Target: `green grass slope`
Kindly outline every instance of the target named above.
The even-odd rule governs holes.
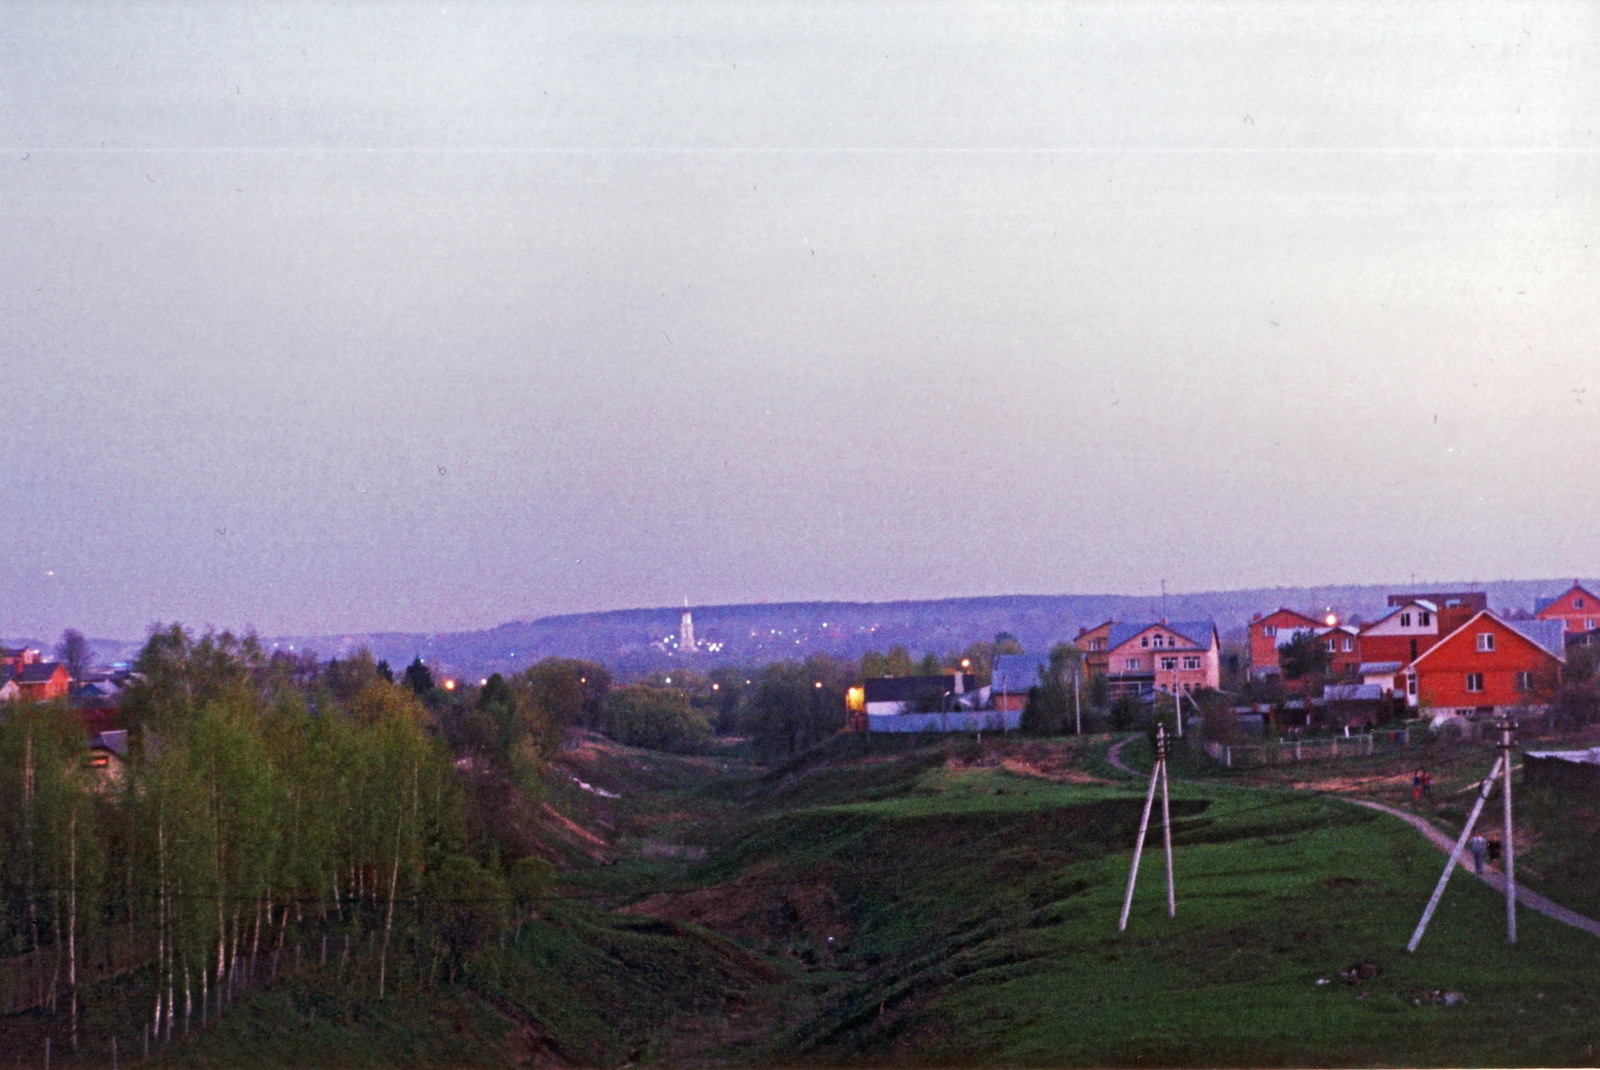
[[[992,768],[953,769],[925,764],[893,796],[860,803],[778,809],[698,870],[706,882],[727,882],[757,871],[769,882],[829,880],[845,909],[840,932],[814,933],[804,961],[817,962],[810,996],[761,1058],[782,1062],[947,1065],[1592,1065],[1600,1038],[1600,1002],[1591,983],[1600,965],[1600,942],[1524,910],[1517,946],[1504,942],[1503,901],[1466,876],[1456,878],[1418,954],[1402,951],[1439,871],[1442,857],[1400,822],[1327,798],[1222,786],[1173,784],[1178,917],[1166,918],[1159,836],[1148,844],[1129,930],[1115,932],[1143,785],[1061,785]],[[1360,961],[1377,965],[1377,975],[1354,985],[1338,979],[1340,971]],[[882,769],[865,779],[874,795],[886,792]],[[899,754],[890,759],[908,774],[917,764]]]

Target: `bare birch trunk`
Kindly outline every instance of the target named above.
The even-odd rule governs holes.
[[[68,981],[70,992],[70,1024],[72,1049],[75,1053],[78,1048],[78,1006],[76,936],[77,922],[76,872],[76,806],[69,817],[69,888],[68,929],[67,940],[69,961],[68,968]]]

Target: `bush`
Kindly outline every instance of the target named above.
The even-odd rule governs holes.
[[[703,750],[710,744],[712,736],[710,721],[706,713],[693,709],[682,691],[637,684],[612,690],[605,699],[605,720],[607,734],[626,745],[684,753]]]

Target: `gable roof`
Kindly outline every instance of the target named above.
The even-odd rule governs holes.
[[[1415,606],[1438,616],[1439,612],[1437,605],[1425,599],[1416,598],[1394,607],[1384,616],[1360,626],[1359,631],[1364,633],[1394,618],[1401,613],[1410,609]]]
[[[1576,593],[1580,593],[1600,603],[1600,598],[1583,587],[1581,583],[1575,581],[1570,588],[1558,595],[1548,598],[1540,598],[1535,600],[1535,614],[1539,613],[1560,601]]]
[[[1555,656],[1564,659],[1566,647],[1564,625],[1560,620],[1519,620],[1505,622],[1508,626]]]
[[[1524,621],[1508,622],[1501,619],[1490,610],[1484,609],[1475,613],[1469,619],[1446,635],[1411,662],[1412,669],[1430,656],[1445,647],[1457,636],[1475,625],[1483,617],[1501,625],[1542,652],[1559,661],[1565,661],[1564,641],[1558,638],[1559,653],[1522,630],[1519,625],[1532,624],[1560,626],[1559,622]]]
[[[58,670],[64,673],[66,671],[61,662],[36,662],[25,665],[16,671],[15,678],[21,683],[45,683],[54,678]]]
[[[1216,630],[1215,622],[1210,619],[1201,621],[1125,623],[1113,624],[1107,642],[1108,650],[1113,650],[1153,628],[1162,628],[1202,649],[1209,649]]]
[[[1041,654],[1022,654],[1018,655],[999,655],[994,658],[991,689],[995,692],[1004,692],[1010,694],[1021,694],[1040,683],[1040,671],[1047,669],[1049,662],[1048,656]]]
[[[1320,622],[1315,618],[1286,607],[1280,607],[1275,610],[1250,623],[1250,627],[1254,628],[1259,625],[1264,625],[1281,614],[1286,614],[1313,627],[1317,626]]]

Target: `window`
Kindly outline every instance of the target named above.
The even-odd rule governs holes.
[[[1279,629],[1275,626],[1268,625],[1263,627],[1263,635],[1268,638],[1276,638]]]
[[[1412,616],[1409,612],[1400,614],[1400,626],[1407,628],[1411,627]]]
[[[1198,656],[1185,656],[1183,659],[1183,669],[1196,670],[1201,669],[1201,658]]]
[[[1090,640],[1089,647],[1090,651],[1098,652],[1105,650],[1106,641],[1103,639]]]
[[[1158,634],[1154,636],[1154,646],[1157,648],[1161,648],[1165,646],[1165,636]]]
[[[1481,692],[1484,690],[1483,673],[1466,673],[1466,691],[1471,692]]]
[[[1417,680],[1414,674],[1407,675],[1407,694],[1413,696],[1417,695]]]
[[[1337,650],[1337,640],[1330,636],[1325,642],[1326,649],[1330,653],[1335,653]]]
[[[1418,618],[1419,626],[1428,627],[1431,622],[1431,615],[1428,611],[1419,612]]]
[[[1491,631],[1477,634],[1477,644],[1476,649],[1480,652],[1493,652],[1495,649],[1495,635]]]
[[[1150,640],[1148,636],[1144,636],[1146,637],[1141,637],[1141,648],[1148,648],[1150,644]]]
[[[1593,630],[1596,626],[1596,620],[1593,618],[1587,618],[1584,625],[1585,630]]]
[[[1574,604],[1575,608],[1581,609],[1585,607],[1585,601],[1583,597],[1579,596],[1574,598]]]
[[[1177,657],[1162,657],[1160,660],[1160,665],[1163,670],[1171,671],[1176,670],[1178,662]]]
[[[1125,661],[1125,671],[1138,671],[1141,666],[1141,662],[1139,658],[1127,658]]]
[[[1524,692],[1528,692],[1533,690],[1533,673],[1528,671],[1520,671],[1516,673],[1515,680],[1516,691]]]
[[[1343,652],[1352,652],[1353,648],[1353,641],[1352,637],[1345,636],[1341,642],[1341,647]]]

